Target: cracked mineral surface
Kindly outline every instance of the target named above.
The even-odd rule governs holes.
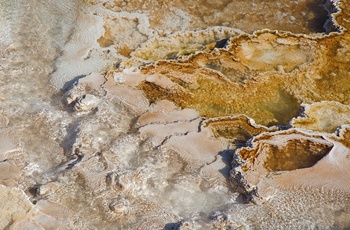
[[[257,1],[253,0],[216,1],[198,0],[155,1],[97,0],[0,0],[0,229],[350,229],[350,33],[350,0]]]

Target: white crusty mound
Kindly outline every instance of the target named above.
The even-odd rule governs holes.
[[[0,25],[4,25],[0,37],[0,95],[0,229],[315,229],[346,228],[350,226],[349,177],[349,77],[350,44],[348,12],[349,0],[327,1],[324,11],[318,0],[290,1],[200,1],[131,1],[97,0],[67,1],[39,0],[15,1],[0,0]],[[303,111],[297,115],[301,103]]]

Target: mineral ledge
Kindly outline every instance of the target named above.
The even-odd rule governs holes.
[[[57,68],[51,76],[51,84],[57,87],[53,97],[59,97],[60,111],[58,116],[39,113],[32,128],[39,127],[36,142],[45,141],[40,148],[49,149],[37,158],[26,149],[31,140],[25,138],[25,128],[16,126],[9,112],[0,111],[0,228],[5,229],[267,229],[342,229],[350,226],[350,62],[350,0],[329,0],[324,3],[325,11],[319,15],[328,17],[322,32],[317,24],[312,32],[304,24],[317,16],[304,12],[310,1],[281,1],[281,5],[274,2],[234,1],[206,2],[201,5],[193,1],[124,1],[86,0],[81,2],[81,12],[77,14],[76,29],[63,46],[61,56],[54,58]],[[259,13],[254,14],[230,13],[237,6]],[[62,13],[72,5],[60,6]],[[283,7],[289,8],[284,15]]]

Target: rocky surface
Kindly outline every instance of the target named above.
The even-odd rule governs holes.
[[[326,132],[333,133],[337,128],[343,124],[349,124],[349,106],[340,103],[335,101],[322,101],[311,104],[306,104],[302,105],[302,115],[292,119],[291,124],[294,128],[295,127],[306,129],[319,132]]]
[[[0,0],[3,29],[0,33],[1,56],[0,101],[0,228],[9,229],[300,229],[344,229],[350,227],[349,176],[350,137],[349,118],[349,13],[350,1],[224,1],[218,2],[200,1],[119,1],[97,0],[71,1],[36,1],[32,4]]]

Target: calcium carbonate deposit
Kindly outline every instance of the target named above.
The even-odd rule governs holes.
[[[197,0],[153,1],[101,0],[0,0],[0,229],[195,229],[350,229],[350,32],[350,0],[303,0],[289,1],[223,0],[217,1]]]

